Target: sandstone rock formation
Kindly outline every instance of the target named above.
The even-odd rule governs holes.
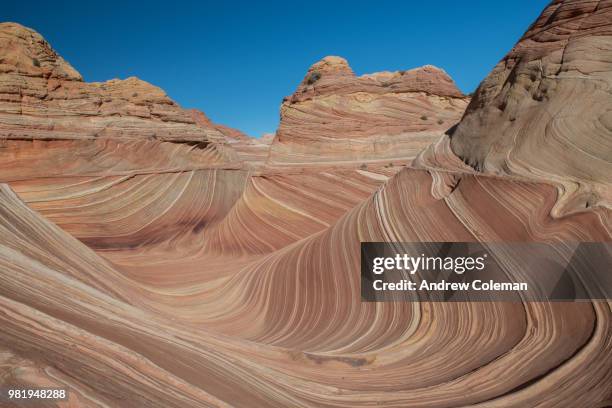
[[[335,143],[323,139],[317,116],[338,112],[343,131],[329,136],[368,140],[379,135],[366,125],[383,115],[387,134],[419,134],[431,125],[413,121],[416,108],[453,118],[464,99],[433,68],[356,78],[341,60],[331,59],[316,66],[328,72],[296,94],[305,116],[300,123],[297,108],[285,101],[283,117],[267,166],[247,167],[218,149],[250,142],[237,132],[212,124],[201,112],[187,112],[187,129],[201,135],[205,146],[142,138],[133,132],[126,142],[119,125],[104,151],[86,144],[63,146],[40,129],[34,142],[12,139],[0,154],[0,202],[0,384],[21,387],[51,386],[69,388],[70,400],[58,406],[237,407],[604,407],[612,404],[612,312],[610,301],[549,303],[495,302],[451,303],[409,302],[367,303],[360,299],[359,243],[367,241],[464,241],[559,242],[612,241],[611,210],[602,204],[612,185],[592,163],[572,162],[551,142],[521,161],[534,161],[521,172],[510,166],[499,172],[488,163],[497,155],[512,159],[515,144],[497,145],[492,156],[479,156],[472,137],[505,139],[505,134],[468,133],[498,109],[485,99],[487,79],[452,137],[440,136],[445,126],[431,130],[437,139],[416,158],[414,166],[387,166],[388,154],[355,149],[340,151]],[[609,2],[565,1],[552,3],[536,24],[548,28],[548,40],[580,25],[566,21],[587,10],[598,29],[582,33],[584,47],[575,50],[578,61],[610,47],[611,38],[600,35],[612,25]],[[574,183],[599,195],[598,204],[559,217],[555,210],[568,194],[559,188]],[[601,125],[588,120],[589,109],[570,140],[596,142],[605,147]],[[435,93],[407,91],[409,105],[401,104],[379,86],[382,77],[404,90],[425,87]],[[381,103],[350,102],[354,83],[368,83],[367,94]],[[499,253],[508,275],[515,278],[526,260]],[[57,55],[48,68],[85,86]],[[556,78],[558,90],[574,83],[577,98],[589,98],[572,76]],[[15,123],[31,123],[26,113],[4,113]],[[534,42],[543,61],[556,53]],[[553,97],[537,106],[541,112],[559,105]],[[87,127],[74,117],[74,141]],[[364,169],[340,164],[372,158]],[[299,144],[310,135],[317,155]],[[505,120],[500,113],[498,120],[488,119],[487,125],[496,130]],[[13,44],[10,55],[30,55]],[[532,104],[528,96],[516,99],[517,105]],[[29,75],[11,70],[12,80]],[[531,135],[530,124],[525,121],[525,141]],[[453,110],[438,110],[444,99]],[[389,110],[397,111],[397,121],[389,119]],[[163,129],[168,122],[151,117]],[[39,112],[48,104],[41,98]]]
[[[273,135],[269,135],[258,139],[249,136],[239,130],[225,125],[213,123],[203,112],[194,109],[190,111],[197,125],[205,129],[216,129],[223,137],[223,142],[230,146],[235,158],[240,161],[245,168],[252,170],[261,168],[267,159]]]
[[[191,112],[182,109],[160,89],[136,78],[95,83],[84,83],[80,74],[52,50],[48,43],[36,32],[14,23],[1,23],[0,31],[0,148],[12,153],[2,163],[9,173],[16,168],[26,168],[41,175],[60,174],[58,163],[69,162],[69,169],[64,171],[74,174],[124,173],[128,171],[175,170],[179,167],[235,167],[235,154],[226,145],[222,134],[215,127],[198,125]],[[0,174],[0,181],[16,177],[12,175]]]
[[[557,215],[598,205],[610,207],[612,203],[612,107],[610,92],[612,84],[612,4],[608,1],[566,1],[556,0],[551,3],[507,56],[502,60],[482,83],[475,94],[460,125],[451,134],[451,145],[454,152],[472,167],[489,173],[525,176],[533,179],[554,181],[559,184],[564,199],[554,211]]]
[[[432,66],[397,72],[381,72],[357,77],[343,58],[330,56],[314,64],[310,69],[294,94],[286,98],[281,107],[281,119],[277,135],[272,145],[269,161],[270,165],[284,165],[314,163],[340,164],[350,162],[382,161],[391,159],[404,160],[411,158],[459,120],[469,100],[456,87],[451,78],[442,70]]]
[[[265,135],[260,138],[251,137],[236,129],[223,125],[216,124],[215,127],[224,135],[227,142],[233,149],[236,153],[238,158],[249,168],[254,169],[260,169],[266,162],[274,134]]]

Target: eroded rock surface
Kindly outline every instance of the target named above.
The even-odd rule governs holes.
[[[612,1],[565,1],[557,0],[552,2],[516,45],[481,84],[474,96],[460,125],[452,133],[451,146],[454,152],[472,167],[488,173],[524,176],[532,179],[554,181],[560,184],[563,200],[555,210],[558,215],[598,205],[610,207],[612,203],[612,110]]]
[[[43,175],[71,173],[86,174],[137,171],[175,170],[181,167],[220,167],[235,166],[235,155],[227,145],[221,133],[215,127],[198,124],[191,111],[182,109],[159,88],[133,77],[125,80],[112,80],[101,83],[84,83],[81,75],[57,54],[39,34],[16,23],[1,23],[0,28],[0,145],[5,157],[1,166],[14,170],[23,167]],[[5,173],[0,168],[0,181],[15,177]],[[65,171],[61,168],[64,164],[69,168]]]
[[[447,129],[458,122],[467,104],[468,98],[461,94],[450,77],[441,69],[429,66],[398,72],[381,72],[357,77],[343,58],[330,56],[314,64],[310,69],[294,94],[286,98],[281,107],[281,122],[271,149],[269,165],[285,165],[311,163],[336,164],[373,161],[410,159]]]
[[[504,142],[480,158],[474,136],[485,145],[506,133],[479,133],[483,122],[493,129],[504,129],[505,119],[485,81],[452,139],[434,128],[435,141],[420,153],[412,166],[390,166],[388,153],[354,149],[340,151],[338,145],[323,139],[319,115],[335,119],[333,137],[369,140],[380,136],[377,129],[416,135],[438,122],[413,121],[421,110],[458,119],[457,106],[442,112],[435,103],[466,103],[432,68],[356,78],[342,60],[333,57],[315,66],[328,74],[300,86],[293,107],[285,100],[283,118],[270,162],[257,168],[232,167],[223,153],[209,157],[224,141],[233,146],[250,141],[234,130],[212,125],[202,112],[188,112],[192,126],[212,132],[205,145],[146,140],[108,136],[106,150],[95,150],[83,140],[46,140],[41,130],[34,142],[12,139],[0,155],[0,207],[0,381],[5,385],[67,387],[71,396],[64,406],[237,407],[528,407],[606,407],[612,402],[612,315],[609,301],[548,303],[496,302],[450,303],[410,302],[362,303],[360,295],[360,242],[375,241],[587,242],[612,240],[611,210],[599,204],[559,217],[555,210],[568,194],[561,187],[575,183],[605,198],[611,186],[598,166],[560,156],[554,139],[526,157],[524,171],[510,166],[499,171],[490,165],[495,157],[512,157],[518,145]],[[611,2],[554,1],[529,32],[537,36],[538,27],[548,27],[547,41],[532,43],[542,62],[556,56],[555,39],[579,13],[606,16]],[[508,100],[539,112],[560,107],[554,97],[536,103],[511,75],[505,86],[519,93]],[[580,41],[610,50],[610,38],[599,34],[612,24],[607,17]],[[571,139],[607,144],[599,126],[578,126]],[[519,279],[520,267],[529,260],[498,254],[509,278]],[[70,82],[84,84],[57,56],[48,69]],[[354,84],[368,84],[366,96],[381,103],[355,102]],[[592,95],[579,91],[573,105],[601,96],[597,87]],[[555,82],[560,90],[576,78],[559,74]],[[399,96],[384,90],[394,86],[406,90],[408,105]],[[311,134],[314,152],[299,144]],[[538,128],[525,121],[525,139]],[[606,65],[589,75],[608,76]],[[29,120],[26,114],[13,112],[11,118]],[[417,85],[435,93],[412,92]],[[353,165],[372,157],[365,167]],[[512,123],[526,120],[522,112]]]

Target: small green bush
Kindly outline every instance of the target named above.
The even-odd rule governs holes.
[[[40,67],[41,66],[40,62],[37,58],[33,58],[32,61],[33,65],[37,67]]]
[[[423,115],[419,118],[424,121],[428,120],[428,117],[425,115]]]
[[[312,85],[313,84],[321,78],[321,74],[319,72],[315,71],[308,75],[307,79],[306,77],[306,82],[308,85]]]

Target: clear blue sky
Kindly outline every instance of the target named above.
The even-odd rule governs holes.
[[[278,123],[279,107],[283,97],[292,93],[310,65],[328,54],[344,56],[357,74],[386,70],[408,69],[431,63],[446,70],[465,93],[471,92],[513,45],[546,5],[548,0],[478,1],[348,1],[202,1],[150,1],[137,4],[133,1],[75,2],[30,0],[26,2],[5,1],[0,10],[0,20],[18,22],[36,30],[90,82],[137,76],[162,88],[183,107],[201,109],[214,121],[238,128],[253,136],[275,131]]]

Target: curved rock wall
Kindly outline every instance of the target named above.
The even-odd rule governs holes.
[[[239,133],[212,126],[202,113],[190,112],[186,127],[199,135],[197,140],[150,140],[131,134],[120,120],[114,136],[57,140],[38,130],[31,142],[12,137],[0,153],[0,199],[0,380],[8,385],[68,387],[71,406],[234,407],[604,407],[612,404],[612,315],[609,301],[567,303],[507,302],[455,303],[404,302],[370,303],[360,301],[359,243],[365,241],[410,241],[553,242],[612,241],[612,216],[605,199],[609,194],[607,135],[603,86],[610,72],[603,57],[609,48],[610,1],[554,1],[509,55],[481,86],[456,131],[440,136],[467,102],[440,72],[432,68],[356,78],[343,60],[332,57],[315,65],[294,96],[283,104],[283,120],[266,165],[244,163],[250,153],[230,148],[241,160],[230,157],[219,146],[246,143]],[[8,47],[13,76],[39,75],[27,62],[35,54],[44,68],[66,83],[83,84],[74,70],[45,46],[32,55],[11,43]],[[413,166],[392,165],[385,150],[372,150],[372,141],[407,134],[412,144],[426,130],[434,141],[418,154]],[[533,88],[530,61],[541,61],[546,76]],[[27,114],[5,111],[1,117],[28,122]],[[91,129],[86,115],[77,121],[84,136]],[[541,119],[554,110],[565,112],[552,123]],[[588,205],[574,205],[585,191],[592,195]],[[550,89],[540,102],[532,97],[537,89]],[[423,111],[446,122],[420,120]],[[399,150],[405,162],[418,149]],[[524,260],[504,258],[504,265],[521,265]],[[506,273],[516,277],[521,268],[508,267]],[[344,137],[365,143],[345,146]],[[565,114],[574,115],[571,122],[558,122]],[[154,117],[152,128],[167,126]],[[594,99],[599,105],[577,110]],[[559,57],[564,41],[572,45]]]
[[[612,81],[612,4],[608,1],[557,1],[552,2],[511,51],[481,84],[474,96],[461,123],[452,134],[451,146],[454,152],[472,167],[489,173],[516,175],[559,183],[563,199],[555,210],[558,215],[598,205],[610,207],[612,202],[612,106],[610,93]]]

